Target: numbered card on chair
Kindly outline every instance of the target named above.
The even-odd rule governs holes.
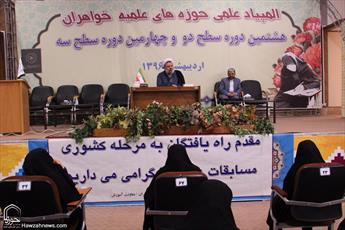
[[[17,191],[30,191],[31,189],[31,181],[19,181],[17,185]]]
[[[324,167],[326,168],[320,168],[320,176],[330,176],[331,175],[330,168],[328,167]]]
[[[176,187],[182,187],[187,186],[187,178],[185,177],[183,178],[176,178],[175,183]]]

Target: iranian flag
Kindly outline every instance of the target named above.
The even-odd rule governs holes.
[[[145,80],[141,70],[141,69],[140,67],[136,75],[136,81],[141,83],[145,83]]]

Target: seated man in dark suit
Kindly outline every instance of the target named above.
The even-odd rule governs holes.
[[[228,77],[222,79],[220,83],[218,91],[219,93],[219,97],[222,102],[231,101],[239,101],[241,97],[241,88],[240,83],[241,83],[240,79],[236,77],[236,72],[234,68],[229,68],[228,71]]]
[[[157,77],[157,86],[183,86],[185,83],[184,77],[181,71],[177,70],[174,70],[174,67],[173,60],[169,58],[166,58],[163,62],[163,67],[164,71],[160,72]]]

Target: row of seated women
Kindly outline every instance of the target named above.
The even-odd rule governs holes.
[[[177,229],[182,230],[238,230],[231,208],[231,201],[233,197],[231,189],[223,182],[216,180],[206,180],[201,185],[184,222]],[[25,175],[42,175],[47,176],[54,180],[58,187],[60,193],[62,204],[65,208],[67,203],[79,199],[80,195],[75,187],[73,182],[66,169],[49,155],[47,151],[43,149],[35,149],[28,153],[24,161],[23,167]],[[145,205],[145,210],[149,208],[153,208],[154,202],[154,182],[157,176],[165,172],[180,171],[201,171],[200,168],[191,162],[184,146],[176,144],[169,148],[165,165],[158,170],[147,189],[144,195]],[[323,163],[324,161],[316,145],[310,139],[299,143],[296,156],[295,161],[284,180],[283,190],[287,192],[288,196],[290,200],[294,189],[294,183],[297,171],[302,165],[310,163]],[[285,221],[291,219],[289,208],[277,195],[273,200],[273,212],[278,221]],[[153,229],[153,221],[152,216],[145,215],[144,220],[143,229],[148,230]],[[79,226],[82,220],[82,210],[71,219],[74,226]],[[272,229],[272,220],[269,214],[266,222]],[[343,229],[345,224],[344,220],[338,229]]]

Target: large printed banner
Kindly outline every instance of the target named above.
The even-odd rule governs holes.
[[[314,141],[320,150],[325,161],[345,164],[345,134],[299,134],[283,133],[270,136],[246,136],[242,138],[230,135],[198,136],[160,136],[153,138],[142,138],[136,143],[126,143],[124,138],[87,138],[82,145],[76,145],[73,139],[49,139],[49,151],[53,157],[59,160],[67,167],[77,186],[92,186],[93,190],[89,196],[88,201],[124,201],[143,200],[143,193],[157,170],[164,165],[168,146],[174,143],[180,143],[186,145],[187,151],[192,161],[202,169],[210,179],[214,178],[222,180],[231,187],[237,199],[246,200],[257,196],[268,195],[270,191],[271,181],[273,185],[283,186],[283,181],[293,162],[294,155],[300,142],[307,139]],[[0,141],[0,180],[9,176],[22,175],[22,165],[27,152],[35,148],[48,148],[48,140],[30,140],[13,142]]]
[[[272,146],[272,136],[263,136],[259,135],[240,137],[229,135],[210,136],[161,136],[153,138],[142,138],[136,143],[126,143],[125,138],[88,138],[80,145],[76,145],[74,139],[49,139],[49,150],[52,156],[60,161],[67,168],[77,186],[91,186],[93,190],[88,197],[88,201],[97,202],[122,201],[134,201],[143,200],[143,195],[157,170],[164,165],[167,155],[167,149],[169,145],[176,143],[184,144],[193,163],[199,166],[209,179],[220,179],[231,187],[235,197],[246,197],[265,196],[269,195],[272,178],[271,168],[272,164],[271,150]]]
[[[294,107],[293,100],[301,101],[301,96],[305,97],[306,103],[298,106],[311,107],[319,106],[320,91],[318,85],[308,86],[305,91],[300,87],[295,91],[290,90],[298,85],[321,80],[320,9],[319,0],[233,1],[226,0],[214,1],[173,1],[155,0],[148,1],[68,0],[59,1],[16,1],[16,14],[19,44],[22,49],[39,48],[42,53],[42,72],[39,76],[44,84],[56,87],[66,84],[74,84],[80,87],[85,84],[94,83],[102,84],[105,89],[112,83],[122,83],[133,84],[137,72],[140,68],[149,86],[156,86],[156,76],[162,69],[162,60],[170,56],[175,62],[175,67],[183,72],[187,84],[201,85],[202,102],[208,102],[212,96],[214,84],[226,76],[228,67],[234,67],[240,80],[252,79],[260,81],[262,88],[270,93],[272,97],[279,91],[287,101],[276,104],[288,107]],[[287,64],[296,64],[298,69],[288,75],[282,70],[285,59],[289,59]],[[29,74],[26,78],[32,87],[38,84],[38,78]],[[306,65],[298,66],[304,61],[313,70],[306,72],[298,72],[307,69]]]

